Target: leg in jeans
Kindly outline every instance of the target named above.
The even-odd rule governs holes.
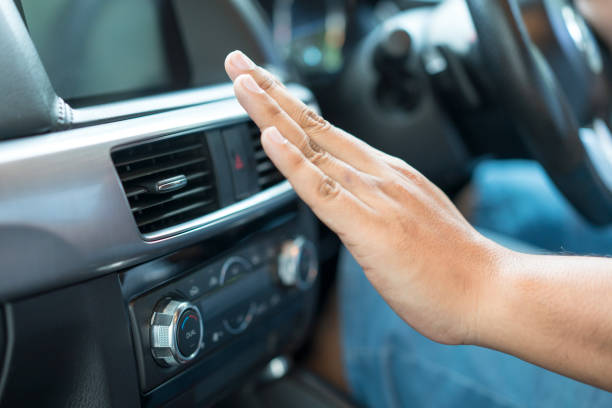
[[[590,225],[578,214],[557,189],[537,162],[522,160],[510,161],[484,161],[475,170],[471,187],[472,193],[471,207],[468,211],[468,219],[477,227],[496,232],[554,253],[589,254],[607,256],[612,255],[612,227],[603,228]]]

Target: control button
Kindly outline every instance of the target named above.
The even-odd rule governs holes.
[[[199,287],[197,285],[193,285],[189,287],[188,294],[190,298],[194,298],[198,296],[199,295],[201,291]]]
[[[207,286],[208,290],[211,290],[220,286],[220,281],[219,277],[215,274],[212,274],[208,276],[207,282]]]
[[[179,281],[176,286],[177,290],[186,298],[190,300],[195,299],[199,297],[205,292],[205,288],[195,274],[182,281]]]
[[[206,292],[216,289],[221,285],[219,276],[221,267],[220,263],[214,263],[216,264],[210,265],[201,271],[198,275],[198,279],[202,282],[202,286],[204,287]]]
[[[251,264],[255,267],[259,266],[264,260],[263,253],[262,254],[263,246],[259,244],[255,244],[247,249],[245,255],[248,259]]]
[[[228,334],[224,326],[222,318],[218,318],[207,322],[206,341],[206,346],[208,351],[213,350],[220,346],[228,340]]]
[[[247,260],[241,257],[230,257],[224,264],[221,271],[220,278],[220,285],[222,286],[234,279],[244,274],[249,272],[251,270],[251,266]]]
[[[187,277],[176,283],[176,288],[182,295],[182,296],[188,300],[195,300],[211,290],[216,289],[219,285],[219,267],[215,268],[214,266],[207,266],[192,273]]]
[[[318,275],[318,260],[316,250],[313,244],[301,236],[295,239],[284,243],[281,248],[281,252],[278,258],[278,277],[281,283],[285,286],[296,286],[303,290],[308,289],[316,279]]]
[[[150,332],[151,349],[154,359],[162,366],[173,366],[185,363],[195,358],[201,349],[204,331],[201,313],[197,307],[188,302],[169,299],[165,299],[157,305],[152,316]]]
[[[222,130],[223,138],[225,143],[227,156],[231,170],[235,198],[239,200],[247,197],[257,190],[256,172],[253,171],[255,165],[248,160],[252,160],[252,152],[248,146],[250,146],[250,141],[248,137],[246,125],[238,125]]]
[[[224,332],[222,331],[214,331],[211,336],[211,340],[213,344],[216,344],[223,340],[224,335]]]
[[[258,253],[255,252],[250,254],[249,259],[252,264],[256,266],[260,264],[262,261],[261,255]]]

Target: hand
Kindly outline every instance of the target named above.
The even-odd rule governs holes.
[[[227,56],[225,67],[234,84],[235,94],[241,104],[262,131],[262,144],[267,154],[292,185],[299,196],[329,228],[335,232],[363,268],[369,280],[396,312],[414,328],[435,341],[450,344],[470,343],[476,340],[479,306],[487,292],[487,284],[494,276],[495,264],[505,253],[503,249],[485,238],[472,228],[444,193],[408,164],[373,148],[355,137],[331,125],[293,96],[267,71],[257,66],[238,50]]]

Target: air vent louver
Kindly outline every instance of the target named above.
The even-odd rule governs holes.
[[[250,138],[252,142],[256,167],[257,176],[258,180],[258,184],[261,190],[268,188],[284,180],[283,176],[276,168],[267,156],[262,147],[260,138],[261,134],[259,129],[253,122],[249,122],[248,126]]]
[[[121,149],[112,153],[112,158],[121,181],[138,228],[144,234],[156,231],[185,222],[218,209],[218,202],[212,167],[204,132],[165,138]]]

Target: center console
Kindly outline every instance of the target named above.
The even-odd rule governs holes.
[[[13,183],[2,185],[3,198],[0,225],[10,229],[10,238],[0,249],[7,259],[0,273],[11,273],[0,291],[11,292],[12,300],[4,305],[6,356],[0,384],[6,379],[0,406],[208,406],[242,385],[277,355],[290,354],[305,340],[314,313],[319,285],[318,222],[264,153],[259,140],[260,133],[233,97],[231,86],[215,90],[226,94],[202,105],[21,140],[3,145],[3,157],[10,161]],[[308,90],[290,84],[287,89],[316,109]],[[34,200],[23,197],[33,191],[44,191],[44,199]]]
[[[225,387],[271,357],[290,350],[298,345],[306,330],[314,307],[318,272],[318,262],[314,236],[299,208],[288,208],[281,220],[255,227],[248,236],[235,243],[222,244],[219,251],[197,245],[132,269],[122,274],[123,293],[128,304],[141,387],[147,405],[157,405],[179,395],[176,406],[200,404],[220,396]]]

